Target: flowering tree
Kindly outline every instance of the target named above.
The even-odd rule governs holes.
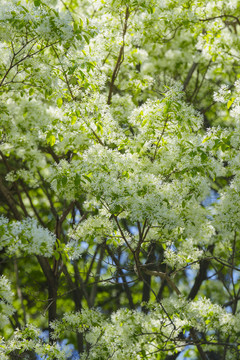
[[[240,91],[239,50],[240,2],[236,0],[219,1],[159,0],[48,0],[0,1],[0,41],[1,47],[0,70],[0,213],[0,288],[1,330],[0,351],[1,359],[70,359],[144,359],[173,360],[181,357],[205,360],[240,359],[239,273],[240,269],[240,151]],[[61,346],[62,341],[74,344],[75,352],[68,346]]]

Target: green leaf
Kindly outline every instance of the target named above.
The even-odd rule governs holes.
[[[67,178],[65,175],[62,179],[62,184],[64,187],[67,183]]]
[[[155,8],[154,7],[151,7],[147,8],[147,10],[149,14],[153,14],[155,12]]]
[[[217,58],[217,54],[214,54],[212,57],[212,61],[215,62]]]
[[[230,99],[227,104],[227,108],[229,109],[234,101],[236,99],[234,97]]]
[[[34,5],[37,7],[39,7],[41,3],[41,1],[39,0],[34,0]]]
[[[210,136],[208,136],[204,138],[202,142],[203,143],[204,143],[210,139]]]
[[[60,255],[58,251],[54,251],[54,256],[56,260],[59,260],[60,259]]]
[[[61,254],[62,260],[64,265],[66,265],[67,259],[65,254],[63,253]]]
[[[202,162],[206,162],[208,159],[207,153],[206,155],[203,151],[201,154],[201,160]]]
[[[57,101],[57,105],[60,109],[62,106],[63,102],[62,98],[58,98]]]
[[[57,190],[60,191],[61,189],[61,185],[62,187],[61,183],[61,179],[58,179],[57,182]]]
[[[98,133],[99,131],[102,135],[103,131],[103,128],[101,124],[99,123],[96,124],[97,126]]]
[[[120,205],[115,205],[113,210],[113,214],[117,216],[120,212],[122,209]]]
[[[76,174],[74,181],[76,187],[78,187],[80,185],[81,179],[80,175],[78,174]]]
[[[80,70],[78,70],[83,81],[85,79],[85,75],[83,71],[79,69]]]
[[[89,42],[89,37],[85,34],[83,34],[83,36],[85,40],[87,43],[88,45],[90,41]]]
[[[89,175],[82,175],[85,179],[91,183],[91,179],[90,179]]]
[[[51,145],[49,146],[53,146],[55,144],[56,140],[55,136],[50,132],[49,132],[46,137],[47,143]]]
[[[49,138],[49,144],[52,146],[55,144],[56,140],[55,136],[53,135],[52,134]]]
[[[77,117],[76,116],[72,116],[71,121],[71,125],[74,125],[76,123],[77,119]]]

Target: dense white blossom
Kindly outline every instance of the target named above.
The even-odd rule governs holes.
[[[7,248],[7,252],[11,255],[21,252],[25,254],[29,254],[40,255],[44,254],[47,258],[53,254],[53,247],[56,240],[55,235],[50,232],[39,225],[35,219],[27,219],[20,222],[15,221],[13,222],[8,222],[3,218],[1,218],[0,230],[1,240],[1,249],[5,247]]]
[[[116,360],[165,359],[189,351],[190,357],[205,360],[203,353],[235,360],[239,358],[239,258],[240,150],[239,10],[240,0],[217,1],[158,0],[84,0],[78,1],[0,0],[0,211],[0,266],[3,274],[0,278],[0,301],[1,319],[0,358],[6,360],[33,352],[45,359],[66,359],[72,356],[70,348],[61,349],[61,339],[77,343],[81,360],[111,359]],[[50,341],[44,341],[42,331],[48,327]]]

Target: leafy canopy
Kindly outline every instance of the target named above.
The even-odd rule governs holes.
[[[0,214],[0,289],[1,330],[0,359],[56,359],[145,359],[172,360],[177,358],[234,360],[240,357],[239,273],[240,231],[240,152],[240,85],[239,58],[240,2],[236,0],[218,1],[160,0],[50,0],[0,1]]]

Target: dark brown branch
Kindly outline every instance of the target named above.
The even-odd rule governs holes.
[[[59,164],[60,161],[58,157],[50,146],[47,148],[48,153],[52,156],[52,157],[57,164]]]
[[[142,298],[142,302],[144,302],[148,303],[150,299],[151,285],[151,275],[145,274],[143,276],[144,281],[143,286]],[[155,256],[155,251],[156,245],[153,241],[149,246],[148,248],[148,252],[146,261],[144,265],[145,267],[146,265],[149,270],[153,270],[156,259]],[[142,312],[147,313],[148,310],[147,309],[144,305],[142,308]]]
[[[17,184],[18,183],[14,182],[13,185],[16,191],[19,201],[21,208],[22,209],[25,216],[26,217],[30,217],[30,215],[29,215],[27,210],[23,202],[22,197]]]
[[[26,217],[30,217],[30,215],[29,215],[25,206],[23,202],[21,194],[19,190],[17,182],[13,182],[13,186],[17,194],[19,200],[20,206],[23,211],[23,212]],[[1,150],[0,153],[0,154],[2,158],[4,164],[7,170],[7,171],[11,171],[11,170],[5,157],[3,153],[2,152]]]
[[[14,258],[14,268],[16,279],[16,284],[18,297],[20,301],[22,310],[23,311],[24,325],[26,326],[27,321],[26,318],[26,311],[25,306],[23,300],[23,296],[21,288],[20,283],[19,275],[18,262],[17,258]]]
[[[75,305],[76,312],[77,311],[81,311],[82,307],[82,302],[81,304],[82,298],[82,289],[79,289],[78,282],[76,278],[76,273],[75,276],[75,283],[73,282],[71,277],[68,271],[66,266],[64,264],[63,269],[63,273],[65,274],[69,289],[73,294],[73,298]],[[77,342],[78,350],[81,354],[84,350],[83,341],[83,334],[76,331]]]
[[[117,267],[117,269],[123,281],[123,283],[122,283],[126,293],[129,303],[130,308],[133,309],[135,308],[133,302],[132,295],[130,290],[125,276],[121,268],[121,266],[117,258],[112,251],[109,246],[106,245],[106,248],[109,254],[116,265]]]
[[[0,191],[6,200],[8,205],[16,220],[21,220],[22,218],[22,217],[15,204],[16,203],[10,192],[7,187],[3,184],[2,178],[0,176]]]
[[[194,284],[188,296],[188,300],[193,300],[197,294],[204,280],[206,280],[207,276],[207,270],[209,262],[206,260],[201,260],[200,263],[200,268],[195,280]]]
[[[208,18],[204,19],[199,19],[199,21],[204,22],[210,21],[221,18],[231,18],[235,20],[236,20],[237,23],[240,24],[240,22],[238,18],[239,17],[233,16],[235,15],[224,14],[226,15],[221,15]]]
[[[67,75],[62,63],[61,62],[60,58],[54,46],[52,46],[52,47],[57,58],[59,62],[62,69],[62,70],[65,80],[67,86],[72,99],[73,101],[75,98],[73,94],[72,91]]]
[[[208,64],[204,73],[201,81],[199,85],[193,98],[192,97],[192,102],[194,102],[195,101],[200,90],[202,86],[205,79],[207,73],[209,69],[212,62],[212,60],[210,59]]]
[[[127,6],[125,14],[125,20],[124,24],[122,37],[123,39],[123,43],[121,47],[120,48],[118,58],[114,69],[113,72],[110,84],[109,93],[107,103],[109,106],[111,103],[114,85],[114,83],[117,77],[122,63],[123,63],[124,59],[124,53],[125,41],[125,37],[127,29],[129,15],[130,15],[129,9]]]
[[[24,183],[22,181],[21,183],[22,187],[25,193],[29,200],[31,207],[39,222],[44,228],[45,226],[45,225],[37,211],[36,208],[33,203],[28,191],[27,190]]]
[[[181,295],[181,293],[180,291],[172,280],[167,273],[165,273],[158,271],[151,270],[145,269],[142,265],[143,272],[144,272],[149,275],[154,276],[160,277],[162,280],[166,280],[170,286],[176,293],[177,295]]]
[[[78,292],[78,286],[76,286],[77,284],[73,282],[71,277],[65,264],[63,267],[63,274],[65,275],[68,285],[69,289],[73,292],[73,296],[76,308],[78,311],[81,310],[82,306],[81,305],[81,295],[79,290]]]
[[[92,308],[94,305],[95,300],[97,292],[98,280],[100,276],[100,274],[102,262],[104,255],[105,248],[105,244],[102,244],[101,247],[100,255],[98,261],[95,277],[95,282],[92,288],[90,296],[90,304]]]
[[[50,195],[48,191],[48,187],[45,181],[40,172],[39,170],[38,173],[42,182],[43,188],[45,190],[44,192],[46,195],[49,202],[52,213],[57,220],[58,216],[58,215],[53,203]]]
[[[126,238],[120,225],[116,215],[113,215],[113,217],[116,222],[118,228],[121,234],[121,235],[130,251],[131,251],[132,254],[134,254],[134,250],[133,249]]]
[[[75,203],[75,201],[72,201],[68,207],[64,210],[59,220],[60,225],[62,225],[62,224],[66,218],[73,208]]]
[[[162,38],[163,43],[167,43],[171,41],[173,39],[174,39],[177,33],[178,29],[180,29],[182,26],[182,24],[179,24],[173,31],[173,35],[169,38]]]
[[[99,245],[97,245],[95,250],[90,264],[88,269],[86,277],[84,283],[87,283],[91,272],[94,264],[97,253],[99,249]]]
[[[78,266],[76,261],[74,261],[74,269],[75,277],[76,281],[80,284],[80,287],[87,302],[89,309],[91,306],[91,304],[89,296],[87,290],[86,285],[83,280],[78,269]]]
[[[92,132],[99,143],[103,146],[105,146],[105,145],[96,133],[93,129],[89,126]]]
[[[192,66],[191,67],[183,84],[183,87],[184,91],[185,91],[190,81],[195,70],[198,65],[198,63],[193,62]]]
[[[47,258],[38,255],[37,257],[38,261],[47,280],[48,288],[48,321],[49,335],[49,339],[50,343],[52,342],[51,335],[53,331],[50,326],[50,323],[56,319],[57,309],[57,300],[58,282],[58,278],[54,273],[51,268],[51,267]]]
[[[156,145],[156,146],[153,158],[152,157],[152,162],[154,162],[157,154],[157,150],[158,152],[160,142],[165,132],[167,124],[169,117],[169,115],[167,115],[166,120],[165,118],[163,129]]]

